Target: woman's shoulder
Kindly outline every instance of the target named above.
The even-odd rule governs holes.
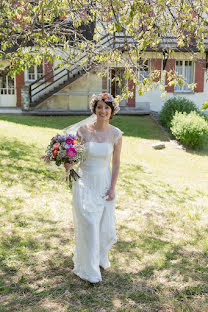
[[[83,125],[79,127],[78,132],[82,133],[82,134],[86,132],[88,129],[87,125]]]
[[[89,123],[91,124],[87,124],[80,126],[79,130],[82,131],[88,131],[92,130],[93,124],[94,123]]]
[[[122,131],[118,128],[114,126],[111,125],[112,129],[111,127],[113,135],[113,143],[116,144],[117,144],[120,138],[122,137],[123,131]]]
[[[83,139],[85,135],[86,131],[86,129],[85,125],[83,125],[79,127],[77,131],[78,136],[82,138]]]
[[[86,140],[90,139],[88,138],[91,137],[93,132],[91,126],[91,124],[86,124],[81,126],[80,126],[78,130],[77,131],[78,136],[85,140]]]
[[[111,124],[111,128],[114,134],[117,135],[122,135],[123,133],[123,131],[119,129],[119,128],[112,125]]]

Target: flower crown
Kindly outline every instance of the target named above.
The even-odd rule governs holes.
[[[101,100],[105,102],[112,102],[112,104],[114,108],[113,115],[114,115],[120,110],[119,103],[111,94],[107,93],[102,93],[97,95],[93,93],[92,98],[90,102],[90,107],[92,112],[93,112],[95,104],[97,101],[101,101]]]

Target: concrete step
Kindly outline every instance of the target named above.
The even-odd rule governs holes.
[[[22,114],[22,110],[21,108],[11,107],[0,107],[0,114]]]
[[[39,116],[54,115],[91,115],[91,111],[89,110],[35,110],[35,109],[27,111],[23,111],[22,109],[18,108],[0,108],[0,114],[8,114],[27,115],[35,115]],[[151,113],[148,111],[142,110],[136,109],[138,108],[132,109],[133,108],[129,109],[121,109],[118,113],[117,115],[148,115]]]

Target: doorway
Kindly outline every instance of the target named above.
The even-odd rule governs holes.
[[[124,72],[125,70],[126,69],[117,67],[118,68],[111,68],[110,71],[110,93],[111,93],[113,97],[115,97],[122,94],[122,89],[126,87],[128,83],[128,79],[124,77]],[[118,104],[121,106],[127,106],[128,99],[124,99]],[[112,81],[113,77],[114,79],[115,77],[119,77],[119,78],[121,85],[119,85],[118,81],[114,80]]]
[[[0,75],[0,106],[3,107],[16,107],[16,92],[15,79],[12,78],[8,75]]]

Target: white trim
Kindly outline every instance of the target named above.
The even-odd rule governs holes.
[[[195,92],[191,89],[189,90],[174,90],[174,94],[194,94]]]
[[[192,67],[191,65],[192,71],[192,78],[193,78],[191,83],[195,83],[195,62],[192,60],[177,59],[174,61],[178,62],[182,61],[182,75],[185,79],[185,63],[186,61],[191,62],[192,62]],[[179,87],[181,89],[176,90],[175,91],[176,86],[174,86],[174,93],[183,93],[181,94],[188,93],[186,94],[194,93],[194,90],[190,89],[183,89],[185,85],[184,85],[181,87],[183,88]],[[175,62],[175,69],[176,71],[176,66],[177,66]]]
[[[0,87],[0,107],[16,107],[16,101],[17,103],[16,94],[16,76],[14,76],[13,81],[13,85],[11,86],[9,86],[9,84],[8,80],[9,76],[7,75],[5,76],[6,80],[5,83],[5,87]]]
[[[38,78],[37,65],[31,65],[34,66],[34,71],[35,79],[29,79],[29,76],[28,67],[25,71],[25,82],[33,82],[37,80]],[[42,62],[43,72],[43,77],[45,73],[44,62]],[[45,80],[43,79],[42,79],[38,81],[40,81],[41,82]]]
[[[6,85],[3,89],[3,87],[0,87],[0,95],[15,95],[16,93],[16,76],[14,76],[13,81],[13,86],[11,87],[9,87],[9,83],[8,80],[9,76],[7,75],[5,76],[6,80]]]
[[[144,60],[148,62],[148,72],[147,70],[148,73],[148,77],[151,73],[151,60],[149,57],[148,59]],[[137,76],[140,82],[144,82],[142,81],[147,77],[143,77],[141,80],[140,73],[140,72],[144,72],[145,71],[140,71],[140,69],[137,69]]]

